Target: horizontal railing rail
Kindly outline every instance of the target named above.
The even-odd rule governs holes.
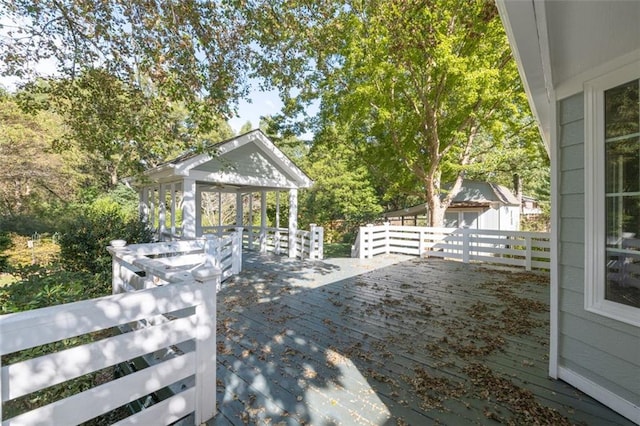
[[[181,383],[168,398],[129,416],[125,421],[129,424],[169,424],[191,414],[197,425],[215,416],[216,350],[216,288],[220,281],[220,270],[214,266],[202,266],[182,276],[158,271],[155,264],[141,265],[143,271],[159,276],[171,284],[89,300],[0,316],[0,354],[2,361],[0,372],[0,420],[3,426],[46,424],[79,424],[151,395],[176,383]],[[78,378],[101,371],[102,383],[88,389],[64,396],[33,409],[16,404],[16,399],[30,395],[56,384],[63,385]],[[120,377],[115,376],[115,366],[141,356],[153,357],[160,352],[173,354],[148,367]],[[188,350],[177,352],[172,348],[191,341]],[[69,348],[63,341],[74,338],[82,343]],[[112,370],[113,380],[106,381],[105,371]],[[130,327],[143,322],[146,327]]]
[[[233,275],[240,273],[242,266],[242,253],[240,237],[240,230],[221,237],[210,235],[194,240],[180,240],[146,244],[123,245],[119,247],[113,246],[107,248],[112,256],[112,263],[113,293],[137,290],[182,280],[189,276],[190,271],[203,265],[218,267],[221,271],[221,276],[223,281]]]
[[[535,269],[549,269],[550,255],[550,233],[491,230],[483,230],[463,228],[449,228],[398,226],[385,224],[377,226],[370,225],[360,228],[356,241],[352,248],[352,257],[371,258],[380,254],[404,254],[425,257],[436,257],[460,260],[467,263],[472,261],[523,267],[528,270]]]
[[[234,229],[242,230],[242,247],[247,250],[252,251],[258,251],[262,253],[272,253],[280,255],[289,253],[290,244],[294,243],[294,254],[296,258],[316,260],[323,259],[324,245],[323,247],[324,229],[311,223],[309,231],[303,230],[297,230],[293,239],[290,239],[288,228],[278,227],[267,227],[263,229],[259,226],[246,226],[242,228],[236,228],[228,226],[216,227],[218,226],[204,227],[202,229],[205,235],[223,235],[227,234]]]

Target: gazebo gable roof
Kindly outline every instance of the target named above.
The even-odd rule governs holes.
[[[247,133],[219,143],[214,146],[215,154],[204,153],[200,154],[190,153],[150,170],[145,173],[150,180],[166,180],[172,177],[192,177],[199,181],[229,185],[263,187],[294,188],[307,188],[313,184],[312,180],[279,149],[269,139],[261,130],[254,130]]]

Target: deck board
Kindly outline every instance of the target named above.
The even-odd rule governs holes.
[[[247,256],[242,274],[228,282],[218,295],[218,415],[208,423],[214,425],[262,424],[371,425],[473,424],[526,423],[523,411],[531,410],[539,424],[558,424],[559,419],[569,424],[626,425],[630,422],[565,383],[547,378],[548,348],[548,276],[433,259],[377,258],[372,261],[347,260],[318,262],[300,262],[266,256]],[[509,392],[519,395],[521,400],[508,397]]]

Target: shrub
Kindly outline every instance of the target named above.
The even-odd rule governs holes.
[[[137,219],[125,219],[119,210],[114,208],[108,208],[97,211],[92,209],[69,222],[61,236],[59,243],[61,260],[65,267],[73,271],[85,271],[93,273],[110,273],[111,258],[106,249],[112,239],[124,239],[130,244],[149,242],[152,240],[152,233],[146,224]]]
[[[6,271],[8,266],[8,256],[4,253],[11,248],[13,244],[11,238],[8,234],[4,232],[0,232],[0,272]]]

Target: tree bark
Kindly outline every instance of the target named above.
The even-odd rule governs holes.
[[[522,187],[522,179],[520,175],[516,173],[516,174],[513,175],[513,182],[514,192],[519,204],[522,204],[522,198],[523,194]]]

